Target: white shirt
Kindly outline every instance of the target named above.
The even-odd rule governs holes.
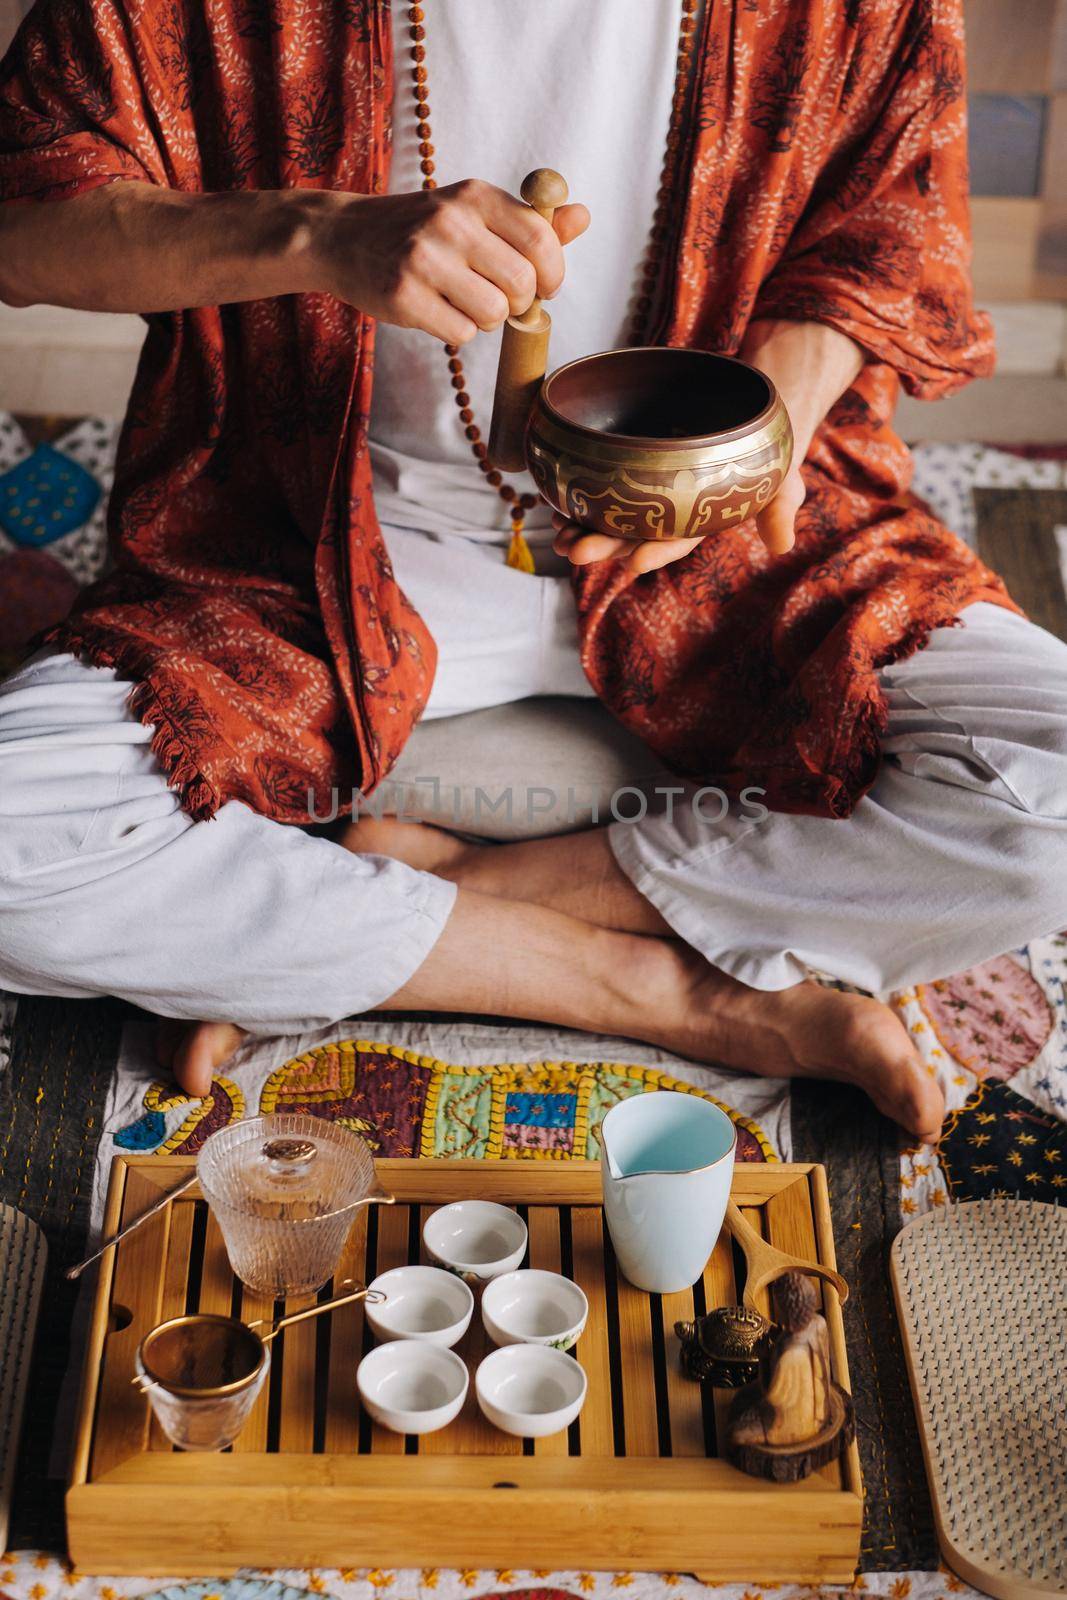
[[[475,176],[516,194],[527,171],[545,165],[564,174],[572,199],[587,203],[593,219],[586,234],[566,248],[567,275],[560,293],[547,307],[553,323],[548,368],[625,343],[652,223],[670,119],[681,10],[678,0],[448,0],[425,0],[423,25],[436,179],[440,186]],[[442,344],[422,331],[378,324],[370,439],[376,505],[381,522],[505,544],[511,530],[508,508],[480,473],[464,433]],[[393,6],[396,58],[390,193],[414,192],[421,186],[406,5]],[[480,333],[461,351],[475,421],[487,441],[501,334]],[[551,540],[550,510],[540,502],[526,520],[531,543]],[[536,492],[528,474],[506,476],[519,492]]]

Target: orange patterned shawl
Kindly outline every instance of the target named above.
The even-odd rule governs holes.
[[[808,490],[795,553],[772,562],[749,528],[704,542],[687,560],[636,580],[607,563],[576,575],[584,669],[607,706],[683,774],[732,787],[762,784],[775,808],[845,816],[874,778],[884,709],[875,673],[979,598],[1009,604],[1000,581],[932,517],[907,502],[908,454],[889,426],[899,377],[911,393],[934,398],[991,369],[990,325],[973,310],[969,289],[962,34],[956,0],[706,0],[689,125],[676,154],[669,264],[654,341],[734,352],[754,315],[815,320],[836,326],[866,349],[870,362],[819,432],[805,468]],[[371,790],[391,768],[427,700],[436,658],[432,639],[394,580],[374,512],[366,446],[374,322],[326,295],[301,295],[151,317],[120,446],[110,517],[115,571],[87,592],[53,640],[139,681],[132,702],[188,812],[203,818],[234,797],[283,822],[328,809],[331,788]],[[387,183],[392,56],[388,0],[39,0],[0,70],[0,200],[66,198],[115,179],[137,179],[188,191],[315,186],[375,193]]]

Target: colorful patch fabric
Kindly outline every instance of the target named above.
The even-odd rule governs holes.
[[[28,456],[0,477],[0,526],[16,545],[39,548],[63,537],[86,522],[92,514],[101,495],[101,486],[82,466],[47,443],[42,443]]]
[[[992,1081],[980,1084],[963,1106],[949,1117],[937,1151],[952,1200],[958,1201],[1010,1196],[1062,1205],[1067,1199],[1067,1124],[1016,1093],[1004,1083]]]
[[[1011,1194],[1062,1202],[1067,1191],[1067,1149],[1067,936],[1058,934],[1033,941],[1023,949],[942,981],[897,994],[892,1000],[929,1070],[945,1092],[949,1112],[938,1144],[904,1150],[901,1157],[902,1211],[906,1220],[952,1200]]]
[[[193,1102],[183,1093],[170,1092],[162,1085],[154,1082],[144,1095],[144,1115],[115,1134],[115,1146],[131,1153],[164,1153],[180,1155],[194,1155],[213,1132],[246,1115],[244,1097],[239,1087],[225,1078],[216,1075],[209,1095]],[[190,1106],[188,1114],[174,1132],[168,1135],[166,1113],[178,1106]]]
[[[242,1090],[226,1077],[215,1077],[210,1095],[196,1102],[154,1083],[144,1092],[143,1114],[114,1133],[114,1144],[120,1150],[194,1155],[215,1129],[253,1113],[300,1112],[343,1124],[364,1135],[377,1153],[389,1157],[460,1157],[468,1159],[538,1159],[599,1158],[599,1125],[612,1104],[633,1095],[665,1088],[710,1099],[730,1116],[737,1130],[737,1160],[776,1161],[774,1146],[758,1123],[699,1087],[653,1069],[617,1063],[546,1062],[481,1066],[458,1066],[384,1042],[344,1039],[322,1045],[290,1060],[269,1075],[261,1090],[258,1106],[248,1107]],[[183,1105],[190,1109],[169,1134],[167,1113]]]
[[[954,1060],[981,1078],[989,1076],[1008,1080],[1033,1061],[1048,1042],[1056,1017],[1040,983],[1011,956],[1003,956],[950,978],[916,988],[917,998],[941,1044]]]

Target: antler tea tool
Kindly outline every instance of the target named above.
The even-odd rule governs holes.
[[[806,1276],[817,1278],[828,1284],[836,1291],[841,1303],[847,1301],[849,1290],[846,1281],[833,1269],[811,1262],[776,1248],[760,1237],[732,1200],[727,1206],[726,1225],[744,1254],[747,1268],[743,1304],[752,1311],[757,1311],[756,1296],[774,1281],[790,1271],[796,1271]]]

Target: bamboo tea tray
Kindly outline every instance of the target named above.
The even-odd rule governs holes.
[[[348,1567],[577,1568],[692,1571],[710,1581],[845,1583],[854,1573],[861,1541],[862,1493],[856,1449],[799,1485],[775,1485],[745,1476],[720,1458],[720,1431],[731,1392],[705,1389],[680,1376],[674,1322],[741,1297],[744,1262],[724,1235],[695,1290],[660,1298],[637,1292],[617,1274],[602,1217],[599,1165],[589,1162],[382,1160],[377,1171],[399,1204],[359,1212],[336,1280],[369,1279],[382,1270],[419,1259],[422,1220],[437,1205],[474,1196],[517,1206],[530,1226],[530,1264],[573,1275],[590,1298],[589,1324],[575,1351],[590,1380],[584,1411],[568,1433],[535,1442],[511,1439],[481,1419],[472,1390],[461,1418],[437,1434],[406,1440],[374,1426],[358,1405],[355,1367],[371,1339],[360,1304],[296,1325],[277,1337],[269,1383],[231,1452],[185,1454],[169,1447],[131,1380],[138,1341],[158,1321],[189,1310],[233,1312],[251,1320],[274,1310],[240,1285],[230,1270],[219,1230],[194,1186],[105,1258],[96,1289],[66,1507],[71,1558],[79,1571],[92,1574],[222,1576],[242,1567]],[[835,1265],[824,1171],[814,1165],[738,1165],[732,1197],[763,1237],[809,1260]],[[104,1228],[109,1236],[190,1173],[188,1158],[116,1157]],[[836,1380],[849,1386],[841,1314],[834,1291],[824,1291]],[[472,1368],[490,1347],[477,1317],[458,1349]]]

